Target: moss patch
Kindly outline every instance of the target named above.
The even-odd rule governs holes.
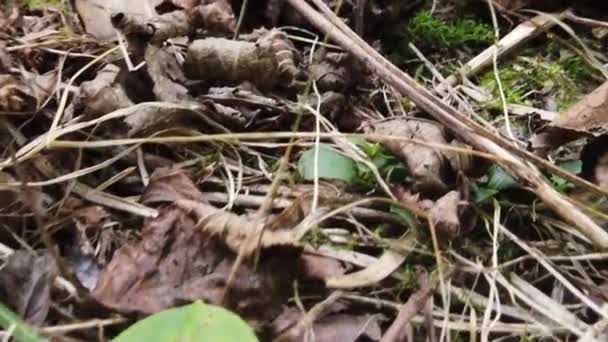
[[[459,47],[463,45],[486,45],[494,41],[494,30],[490,25],[469,19],[444,20],[430,13],[430,11],[426,10],[418,13],[410,22],[407,29],[413,36],[415,41],[426,44],[430,44],[435,46],[448,48]]]
[[[547,108],[562,112],[573,104],[590,89],[595,82],[592,78],[593,73],[580,57],[572,53],[561,51],[557,57],[551,52],[552,44],[550,43],[547,49],[550,53],[544,56],[540,56],[534,51],[524,55],[507,64],[503,63],[499,70],[499,74],[507,102],[513,104],[523,104],[541,108]],[[501,109],[499,89],[494,72],[491,70],[481,76],[479,84],[491,92],[493,100],[486,105],[488,109]],[[554,101],[553,108],[546,101]]]

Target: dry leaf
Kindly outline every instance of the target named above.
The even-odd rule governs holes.
[[[343,275],[346,271],[346,267],[338,260],[323,256],[311,254],[305,254],[301,256],[302,270],[302,274],[306,277],[324,281],[329,278]]]
[[[384,316],[377,314],[366,314],[356,315],[330,312],[312,323],[312,331],[315,341],[320,342],[352,342],[364,340],[365,341],[378,341],[381,336],[380,324]],[[306,336],[312,332],[310,331],[299,329],[297,322],[303,318],[301,312],[295,308],[287,308],[281,314],[273,323],[273,335],[282,337],[274,341],[287,342],[293,342],[306,341]],[[335,309],[333,311],[339,311]]]
[[[154,313],[182,303],[201,299],[208,303],[221,304],[226,283],[234,261],[234,254],[227,250],[221,242],[215,239],[203,237],[195,222],[181,209],[171,206],[162,210],[158,218],[150,221],[143,227],[141,242],[126,245],[116,251],[111,262],[103,271],[92,295],[105,305],[121,312]],[[269,319],[277,313],[281,303],[288,297],[290,285],[296,270],[288,265],[294,259],[284,257],[265,258],[256,273],[247,265],[243,265],[239,268],[230,291],[229,306],[245,317],[260,319]]]
[[[4,303],[7,303],[15,309],[20,316],[30,323],[38,326],[43,324],[46,318],[51,304],[50,291],[53,281],[57,274],[57,272],[54,261],[50,253],[45,253],[37,255],[28,251],[18,250],[8,257],[0,275],[0,297]]]
[[[608,133],[608,81],[584,97],[567,111],[558,116],[556,120],[551,123],[552,126],[589,134],[596,136]]]
[[[145,59],[148,73],[154,84],[153,91],[157,99],[167,102],[177,103],[192,100],[188,90],[183,84],[186,80],[181,68],[176,58],[175,54],[170,51],[171,47],[165,48],[160,48],[149,44],[145,51]]]
[[[236,30],[237,22],[231,3],[227,0],[205,0],[203,5],[198,6],[192,9],[192,16],[196,26],[201,26],[210,33],[219,34],[231,34]],[[200,24],[196,24],[198,21]]]
[[[124,122],[128,128],[127,137],[150,135],[160,130],[165,130],[169,128],[174,128],[187,127],[194,121],[200,121],[201,118],[197,112],[193,110],[185,108],[177,103],[174,107],[161,106],[149,108],[143,107],[124,119]]]
[[[151,18],[156,15],[155,7],[164,1],[162,0],[137,0],[133,1],[115,0],[75,0],[75,8],[79,15],[85,27],[87,33],[100,40],[108,40],[116,37],[110,18],[113,13],[122,12],[145,19]]]
[[[240,215],[225,211],[208,204],[187,200],[180,200],[176,204],[186,210],[191,211],[197,218],[198,225],[204,233],[222,240],[234,253],[238,253],[241,249],[246,257],[251,256],[259,248],[267,248],[275,246],[296,246],[297,242],[291,229],[293,227],[282,227],[283,229],[268,230],[264,228],[265,220],[260,218],[253,218]],[[257,237],[252,239],[250,236]]]
[[[477,221],[477,213],[472,205],[466,200],[462,198],[461,194],[457,191],[451,191],[446,194],[436,201],[435,205],[430,209],[429,214],[430,220],[434,225],[439,237],[444,238],[452,238],[468,232],[473,229]]]
[[[80,87],[80,95],[78,101],[85,106],[86,114],[94,117],[100,115],[108,113],[118,109],[125,108],[134,104],[129,98],[125,90],[117,79],[120,72],[120,68],[113,64],[107,64],[104,68],[98,71],[96,77],[90,81],[83,82]]]
[[[444,181],[447,167],[446,157],[437,149],[410,142],[400,141],[383,141],[379,139],[392,153],[394,153],[407,163],[408,168],[415,179],[414,190],[418,192],[443,193],[447,190],[447,186]],[[415,120],[394,119],[373,124],[374,132],[381,135],[397,136],[407,138],[438,144],[447,144],[442,127],[435,123],[423,120]]]
[[[29,94],[29,88],[24,85],[19,79],[11,75],[0,75],[0,112],[18,112],[25,111],[29,109],[34,109],[31,105],[31,98]]]
[[[141,198],[142,203],[150,204],[173,203],[177,201],[186,199],[202,203],[207,203],[206,199],[189,177],[185,174],[183,170],[168,168],[158,168],[152,173],[149,185],[146,189]]]
[[[585,96],[569,109],[565,112],[561,114],[539,133],[534,135],[531,139],[533,148],[542,152],[561,145],[581,137],[582,136],[600,136],[608,133],[608,81]]]
[[[101,303],[122,312],[153,313],[182,303],[201,299],[210,303],[221,304],[227,280],[235,260],[235,256],[249,228],[256,223],[229,212],[224,212],[205,203],[204,196],[181,170],[159,169],[152,174],[150,185],[143,196],[143,203],[170,203],[159,210],[159,216],[146,222],[142,230],[141,241],[125,245],[115,252],[112,260],[103,271],[93,294]],[[290,248],[265,249],[260,261],[259,267],[255,270],[246,263],[239,268],[229,293],[228,306],[245,317],[264,321],[276,317],[281,305],[289,295],[292,282],[297,272],[298,249]],[[262,239],[262,248],[276,245]]]
[[[277,59],[269,44],[259,45],[253,42],[239,41],[221,38],[208,38],[206,39],[196,40],[189,45],[184,64],[184,72],[188,78],[203,80],[213,83],[220,82],[225,85],[236,85],[248,80],[260,88],[272,88],[279,80],[279,73]]]
[[[321,60],[309,66],[309,70],[310,76],[316,81],[318,89],[322,92],[329,91],[343,92],[351,83],[353,79],[351,71],[349,67],[353,63],[349,61],[349,56],[345,53],[326,53]]]

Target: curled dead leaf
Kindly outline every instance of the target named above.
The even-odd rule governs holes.
[[[129,107],[134,104],[127,95],[125,90],[117,79],[120,72],[120,68],[113,64],[108,64],[99,71],[94,79],[90,81],[83,82],[80,87],[79,103],[83,104],[86,109],[86,114],[94,116],[108,113],[118,109]]]
[[[31,105],[31,98],[29,95],[29,88],[22,83],[19,79],[11,75],[0,75],[0,111],[5,112],[19,112],[26,111],[29,109],[33,109]]]
[[[429,210],[429,217],[435,228],[439,237],[443,239],[448,238],[452,238],[459,236],[472,230],[477,222],[477,213],[471,203],[461,197],[461,193],[457,191],[451,191],[446,194],[436,201],[435,205]]]
[[[57,275],[57,270],[53,259],[50,253],[35,254],[28,251],[18,250],[8,257],[0,273],[0,299],[14,308],[18,314],[31,324],[41,325],[45,322],[51,303],[51,298],[50,291],[53,281]]]
[[[608,80],[593,91],[582,98],[565,112],[561,113],[548,125],[540,132],[531,138],[532,147],[541,152],[546,151],[583,136],[600,136],[608,133],[608,97]]]
[[[596,136],[608,133],[608,106],[608,81],[585,96],[568,110],[557,117],[550,125],[561,128],[589,134]]]
[[[196,26],[202,26],[205,29],[211,33],[218,34],[233,33],[236,29],[237,23],[231,3],[227,0],[205,0],[203,5],[198,6],[192,9],[193,20]],[[197,25],[196,22],[200,22],[202,24]]]
[[[133,17],[139,17],[144,21],[156,15],[155,7],[160,4],[163,0],[150,0],[134,1],[112,0],[106,0],[101,3],[87,0],[74,0],[74,6],[82,21],[86,31],[98,39],[105,40],[115,37],[115,32],[111,20],[111,14],[120,12],[127,13]]]
[[[335,91],[340,92],[344,91],[346,87],[350,85],[353,79],[352,71],[348,68],[351,63],[348,62],[349,56],[345,53],[326,53],[323,58],[309,66],[309,72],[311,77],[316,81],[318,88],[321,92],[330,91]]]
[[[258,218],[258,219],[225,211],[208,204],[186,200],[180,200],[176,204],[186,210],[192,211],[197,218],[197,224],[204,233],[222,240],[233,252],[238,253],[241,249],[246,257],[251,256],[259,248],[268,248],[274,246],[294,246],[297,244],[293,233],[291,229],[271,230],[266,230],[264,227],[265,220]],[[251,238],[251,236],[256,237],[260,238]]]
[[[176,103],[193,100],[188,90],[183,84],[187,80],[183,74],[182,69],[177,60],[175,54],[170,51],[171,47],[164,48],[160,48],[154,45],[148,45],[145,51],[145,59],[148,73],[153,82],[153,92],[157,99],[168,102]]]
[[[284,32],[276,30],[269,30],[261,29],[243,37],[247,41],[238,41],[220,38],[211,38],[196,40],[189,45],[187,55],[185,59],[184,68],[186,76],[192,79],[200,79],[209,82],[215,82],[220,81],[224,84],[237,84],[248,81],[261,88],[270,88],[276,84],[289,85],[299,75],[299,70],[296,66],[294,48]]]
[[[447,190],[447,186],[444,180],[446,177],[448,163],[444,155],[440,150],[412,142],[402,141],[384,141],[377,139],[391,151],[407,163],[408,168],[415,179],[414,190],[418,192],[443,193]],[[372,124],[374,132],[381,135],[397,136],[412,139],[439,144],[447,144],[443,128],[439,125],[425,120],[415,120],[394,119]]]

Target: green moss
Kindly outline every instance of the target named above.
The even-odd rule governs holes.
[[[488,44],[494,42],[494,33],[493,28],[489,25],[468,19],[459,19],[452,21],[446,21],[434,15],[429,11],[425,10],[420,12],[412,19],[407,28],[415,40],[419,42],[447,48],[458,47],[464,45]]]
[[[499,74],[507,102],[511,104],[521,104],[544,108],[543,101],[550,96],[556,100],[557,110],[568,109],[582,94],[582,90],[578,83],[581,78],[587,77],[584,63],[575,57],[570,58],[564,61],[556,61],[546,57],[536,56],[534,57],[520,57],[511,63],[499,68]],[[492,69],[481,77],[480,84],[492,93],[492,101],[486,104],[489,108],[501,110],[502,106],[500,100],[499,87]]]
[[[303,241],[311,244],[312,246],[317,247],[326,244],[330,243],[330,241],[327,237],[318,227],[314,227],[307,232],[303,239]]]
[[[417,286],[417,277],[415,269],[413,265],[406,263],[402,269],[395,272],[395,278],[399,279],[399,283],[397,287],[399,291],[415,289]]]
[[[498,262],[501,264],[515,259],[521,256],[525,255],[525,251],[524,251],[515,243],[511,241],[507,241],[501,243],[499,248],[497,252]]]
[[[23,0],[23,4],[29,8],[30,9],[37,9],[47,7],[49,6],[60,7],[62,6],[62,1],[60,0]]]

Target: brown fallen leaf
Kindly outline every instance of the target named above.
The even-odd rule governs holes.
[[[437,149],[409,142],[395,141],[384,141],[377,139],[393,153],[398,156],[407,163],[408,168],[415,179],[413,186],[416,192],[426,192],[434,194],[438,194],[445,193],[447,186],[444,180],[446,176],[449,164],[448,164],[445,156]],[[372,124],[373,131],[378,134],[383,135],[396,136],[424,141],[439,144],[447,144],[443,128],[439,125],[430,121],[422,120],[391,119],[386,121]]]
[[[175,106],[161,106],[150,108],[142,108],[127,117],[123,120],[126,125],[128,130],[127,135],[128,137],[151,135],[161,130],[165,130],[169,128],[174,129],[187,127],[193,123],[203,119],[195,109],[185,108],[185,105],[175,104]]]
[[[28,322],[37,326],[42,325],[45,321],[51,304],[50,291],[54,279],[57,275],[57,271],[54,260],[50,253],[35,254],[31,252],[22,250],[18,250],[9,256],[0,273],[0,299],[14,308],[20,316]]]
[[[145,59],[148,73],[153,82],[153,92],[158,100],[176,103],[193,100],[189,93],[188,89],[183,84],[186,79],[178,62],[174,53],[172,53],[172,47],[162,48],[149,44],[145,51]]]
[[[183,170],[166,167],[154,170],[150,177],[150,182],[144,193],[142,194],[141,201],[147,204],[162,204],[173,203],[179,200],[189,200],[202,203],[208,203],[206,199],[196,186]]]
[[[221,82],[225,85],[235,85],[245,82],[250,82],[260,88],[271,88],[276,85],[289,86],[300,72],[296,65],[295,50],[284,32],[276,30],[268,30],[262,29],[243,36],[244,41],[239,41],[221,38],[210,38],[195,40],[189,45],[184,64],[184,71],[187,77],[194,80],[204,80],[210,83]]]
[[[75,0],[74,5],[84,25],[86,32],[100,40],[107,40],[115,37],[115,33],[110,18],[112,13],[123,12],[146,19],[151,18],[156,15],[155,7],[165,0],[146,0],[134,1],[112,0],[105,0],[102,2],[86,0]]]
[[[239,234],[250,227],[252,223],[246,220],[241,220],[238,215],[221,211],[205,203],[204,196],[181,170],[159,169],[152,174],[150,184],[143,198],[145,204],[163,204],[157,218],[146,221],[142,230],[141,241],[129,243],[115,252],[112,260],[102,272],[93,295],[100,302],[121,312],[152,313],[183,303],[201,299],[209,303],[222,304],[226,284],[235,259]],[[292,281],[297,273],[297,257],[300,250],[292,248],[265,249],[256,271],[246,263],[240,266],[232,283],[227,305],[247,319],[256,321],[261,324],[275,317],[280,310],[280,306],[289,296]],[[201,215],[213,216],[199,225],[197,217]],[[241,224],[234,234],[228,231],[233,224]],[[174,203],[186,203],[181,208]],[[227,236],[235,239],[223,240]]]
[[[195,23],[199,21],[201,26],[210,33],[215,34],[228,34],[232,33],[236,30],[237,22],[231,2],[227,0],[202,0],[203,4],[192,9]]]
[[[154,313],[181,303],[200,300],[215,304],[221,304],[225,286],[235,258],[233,253],[227,249],[223,243],[216,239],[203,236],[192,218],[184,211],[174,206],[169,206],[162,210],[158,218],[150,221],[143,228],[141,241],[123,246],[115,252],[112,260],[103,271],[93,292],[93,296],[106,306],[125,313]],[[293,259],[284,255],[262,260],[259,270],[255,271],[247,265],[241,265],[232,284],[228,305],[245,317],[263,320],[274,317],[282,302],[288,297],[290,285],[294,275]]]
[[[557,117],[550,125],[553,126],[578,132],[585,133],[596,136],[608,133],[608,81],[585,96],[568,110]]]
[[[546,151],[581,137],[586,136],[600,136],[608,133],[608,81],[607,81],[590,93],[585,96],[565,112],[561,113],[548,125],[541,131],[530,139],[534,149],[541,151]]]
[[[176,204],[183,209],[191,211],[197,218],[197,224],[204,233],[221,239],[233,252],[237,253],[241,250],[246,257],[251,256],[259,248],[266,248],[274,246],[296,246],[297,242],[293,233],[289,226],[279,230],[266,230],[264,227],[265,220],[259,218],[247,217],[222,210],[208,204],[186,200],[180,200]],[[254,236],[262,236],[258,239],[249,239],[251,233]]]
[[[122,85],[118,80],[118,76],[120,72],[120,68],[113,64],[107,64],[104,68],[99,71],[94,79],[89,81],[83,82],[80,87],[80,93],[78,103],[84,105],[87,114],[93,117],[108,113],[121,108],[129,107],[133,104]]]
[[[0,75],[0,112],[18,112],[27,111],[28,109],[32,109],[29,93],[29,89],[18,79],[11,75]]]
[[[379,314],[366,314],[356,315],[329,311],[329,312],[315,320],[312,324],[311,330],[307,329],[304,330],[300,329],[297,323],[303,318],[302,314],[297,308],[286,308],[281,314],[273,323],[273,335],[281,337],[273,340],[277,342],[294,342],[306,340],[304,336],[310,336],[311,332],[317,342],[353,342],[362,340],[369,341],[378,341],[381,336],[380,324],[383,320],[383,316]]]
[[[429,217],[434,226],[439,236],[444,239],[460,236],[472,230],[477,222],[477,213],[471,203],[464,199],[461,193],[457,191],[450,191],[436,201],[434,205],[429,212]]]
[[[346,268],[343,263],[336,259],[318,255],[310,254],[303,254],[300,259],[302,266],[302,274],[306,277],[324,281],[332,277],[344,275],[346,271]]]
[[[318,61],[309,66],[308,70],[312,78],[316,81],[319,91],[323,92],[330,91],[342,92],[350,85],[354,78],[352,74],[352,70],[348,67],[351,65],[348,54],[344,53],[327,53],[321,56],[317,56]]]

